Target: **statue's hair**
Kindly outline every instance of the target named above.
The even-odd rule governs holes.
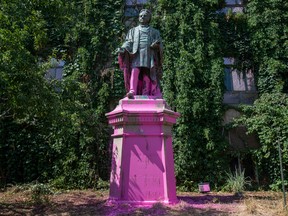
[[[139,16],[142,12],[148,13],[150,17],[149,22],[151,21],[152,15],[151,11],[148,9],[143,9],[139,12]]]
[[[142,9],[139,14],[143,12],[149,13],[150,17],[152,15],[151,11],[148,9]]]

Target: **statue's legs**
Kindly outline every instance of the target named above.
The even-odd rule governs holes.
[[[148,74],[149,73],[149,69],[147,69],[145,68],[144,70],[144,67],[142,72],[141,70],[141,72],[143,76],[143,82],[142,91],[142,95],[151,95],[151,82],[150,78]],[[145,69],[147,70],[145,72]]]
[[[130,89],[127,95],[130,99],[134,98],[134,94],[135,95],[137,94],[137,90],[138,80],[140,72],[140,68],[132,68],[130,82]]]
[[[126,68],[123,70],[124,74],[124,78],[125,88],[126,92],[129,92],[130,88],[130,81],[131,73],[130,73],[128,68]]]
[[[141,67],[143,68],[139,67],[137,68],[133,68],[131,72],[130,85],[130,89],[127,95],[130,99],[134,98],[134,95],[140,94],[141,95],[151,95],[151,80],[149,76],[149,69],[147,68]],[[139,76],[141,72],[141,81],[139,80]],[[142,88],[137,90],[137,88]],[[140,81],[140,85],[139,87],[139,83]]]
[[[150,87],[151,85],[151,95],[156,96],[158,98],[162,98],[162,94],[158,83],[156,82],[158,81],[152,81]]]

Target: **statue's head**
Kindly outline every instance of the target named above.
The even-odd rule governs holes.
[[[150,23],[152,16],[151,12],[149,11],[151,10],[146,9],[142,9],[139,14],[139,20],[140,24],[146,25]]]

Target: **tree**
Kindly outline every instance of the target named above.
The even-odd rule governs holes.
[[[0,101],[0,132],[1,136],[0,147],[0,167],[1,183],[23,181],[31,181],[47,173],[50,167],[46,165],[51,157],[52,152],[49,149],[47,138],[51,131],[49,127],[57,118],[57,112],[51,112],[58,103],[58,96],[51,85],[44,78],[44,74],[46,69],[45,65],[40,65],[38,61],[38,57],[33,54],[41,47],[45,40],[45,22],[42,16],[34,10],[30,10],[29,4],[25,7],[17,1],[1,1],[0,22],[0,77],[1,81]]]
[[[35,180],[48,182],[52,181],[55,185],[65,187],[92,187],[96,185],[99,178],[108,179],[109,175],[109,131],[104,114],[108,111],[111,92],[109,86],[110,78],[106,71],[112,68],[113,57],[112,52],[117,45],[121,32],[122,1],[64,1],[60,0],[52,1],[37,1],[1,0],[0,23],[0,62],[0,82],[1,86],[0,99],[0,132],[1,136],[0,151],[0,178],[3,183],[14,182],[27,182]],[[64,72],[65,76],[60,83],[55,80],[49,81],[44,79],[45,72],[50,67],[49,62],[51,57],[60,58],[66,61]]]
[[[261,179],[266,179],[266,184],[268,183],[272,189],[279,189],[281,185],[281,178],[279,165],[278,144],[281,146],[283,158],[283,165],[285,172],[285,176],[287,176],[288,160],[287,154],[288,148],[288,128],[287,124],[288,118],[288,98],[287,94],[279,93],[263,93],[260,98],[256,100],[253,106],[247,106],[243,107],[243,116],[238,120],[238,124],[244,124],[247,128],[249,133],[257,133],[261,144],[260,148],[252,151],[253,156],[259,168]]]

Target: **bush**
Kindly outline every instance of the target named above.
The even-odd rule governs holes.
[[[246,185],[251,185],[251,181],[246,177],[245,176],[245,170],[241,171],[240,169],[236,169],[235,173],[233,174],[232,172],[228,173],[227,174],[227,179],[226,184],[223,189],[224,189],[224,191],[234,192],[236,194],[241,194],[245,189]]]
[[[35,183],[37,184],[32,185],[30,189],[31,193],[31,201],[35,204],[39,204],[48,203],[49,201],[49,195],[53,194],[53,191],[49,185],[40,183]]]

